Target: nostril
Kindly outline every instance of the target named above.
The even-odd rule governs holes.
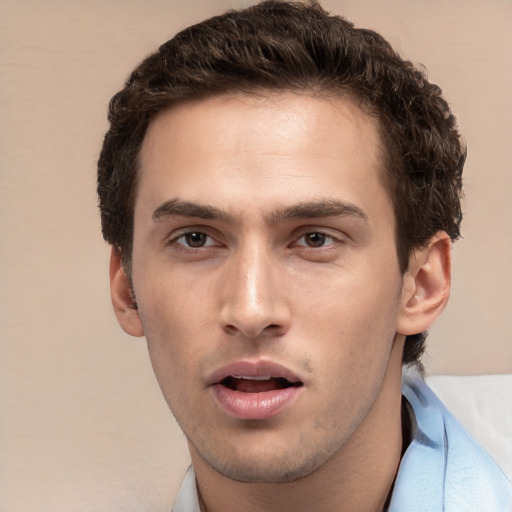
[[[282,326],[278,324],[270,324],[260,330],[259,328],[250,328],[253,326],[238,327],[233,324],[227,324],[223,326],[224,331],[229,335],[239,337],[248,340],[255,340],[259,338],[263,338],[270,337],[279,336],[282,330]]]
[[[236,334],[238,330],[234,325],[229,324],[224,326],[224,330],[229,334],[233,334],[232,335]]]

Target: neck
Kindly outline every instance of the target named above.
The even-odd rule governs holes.
[[[382,512],[391,491],[400,460],[402,447],[401,402],[401,357],[400,342],[394,348],[381,390],[369,412],[348,441],[326,463],[313,473],[299,480],[285,483],[247,483],[235,481],[220,474],[207,465],[191,446],[191,454],[199,489],[202,512],[233,512],[243,510],[249,512],[296,512],[300,511],[315,512],[346,512],[356,510],[360,512]]]

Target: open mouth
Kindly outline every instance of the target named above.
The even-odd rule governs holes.
[[[259,376],[252,377],[242,376],[234,376],[230,375],[223,379],[220,384],[234,391],[237,391],[245,393],[260,393],[286,389],[292,387],[300,387],[304,384],[300,382],[291,382],[283,377]]]
[[[291,406],[300,395],[305,384],[299,377],[282,365],[269,361],[262,360],[254,361],[240,360],[227,365],[212,373],[209,378],[209,385],[216,403],[225,414],[240,420],[266,420],[274,417],[282,413]]]

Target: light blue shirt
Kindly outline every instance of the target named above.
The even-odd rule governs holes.
[[[410,369],[403,372],[402,392],[411,406],[414,415],[412,419],[412,440],[402,459],[396,479],[388,512],[512,512],[512,484],[491,458],[470,436],[444,406],[415,370]],[[191,466],[185,477],[171,512],[200,512],[194,472]]]
[[[473,439],[445,407],[416,371],[410,370],[403,372],[402,391],[414,411],[413,438],[401,461],[392,496],[389,512],[512,512],[512,484],[492,459]]]

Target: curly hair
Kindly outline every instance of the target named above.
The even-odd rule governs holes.
[[[103,236],[121,255],[123,264],[130,275],[133,231],[133,217],[138,175],[138,158],[148,125],[157,114],[178,102],[226,93],[250,93],[267,90],[298,91],[329,95],[348,94],[366,112],[378,119],[386,155],[383,164],[386,187],[392,199],[396,222],[396,248],[401,271],[406,272],[411,251],[425,245],[439,231],[446,231],[454,242],[460,235],[462,183],[462,172],[466,152],[453,116],[438,86],[429,82],[424,73],[399,56],[385,39],[374,31],[357,28],[343,17],[331,15],[315,2],[293,2],[269,0],[239,11],[229,11],[183,30],[148,57],[132,72],[121,91],[112,98],[109,108],[110,127],[105,136],[98,164],[98,190]],[[405,364],[418,362],[424,350],[426,333],[407,337],[403,358]]]

